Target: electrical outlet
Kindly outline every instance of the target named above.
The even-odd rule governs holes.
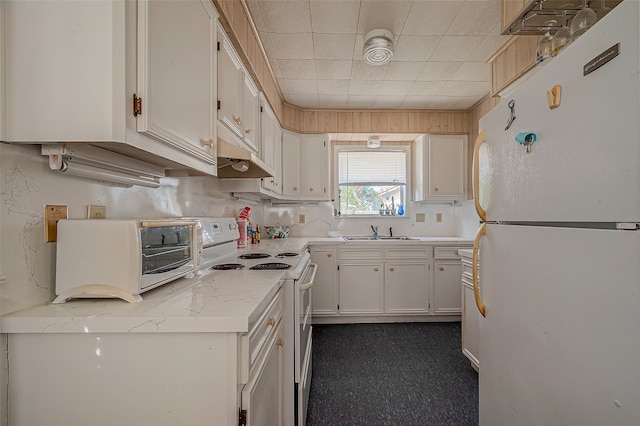
[[[90,219],[105,219],[106,217],[106,206],[94,205],[91,205],[87,206],[87,218]]]
[[[425,222],[425,213],[416,213],[416,222]]]
[[[68,207],[65,205],[44,205],[44,224],[45,242],[53,242],[57,241],[57,222],[61,219],[66,219],[68,216]]]
[[[299,214],[299,218],[298,222],[301,224],[304,224],[305,222],[305,214]]]
[[[442,213],[438,213],[440,212],[436,213],[436,222],[442,222]]]

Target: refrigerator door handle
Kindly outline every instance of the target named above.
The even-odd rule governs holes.
[[[473,178],[472,182],[475,207],[478,215],[483,222],[486,222],[486,212],[480,204],[479,195],[479,150],[481,145],[486,142],[486,132],[483,128],[479,133],[474,146],[473,161]]]
[[[484,303],[481,298],[479,291],[478,272],[478,257],[479,252],[480,240],[485,236],[486,232],[486,223],[483,223],[480,227],[478,231],[474,241],[472,262],[472,270],[473,284],[474,296],[477,308],[483,317],[487,316],[486,315],[486,307]]]

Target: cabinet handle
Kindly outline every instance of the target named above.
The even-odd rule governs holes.
[[[309,190],[311,192],[313,192],[313,187],[310,187]]]
[[[439,271],[444,271],[444,268],[443,267],[439,267]]]
[[[391,267],[388,269],[392,272],[395,270],[393,269],[395,268]]]
[[[245,132],[246,134],[250,134],[251,133],[251,129],[246,129]]]
[[[278,338],[276,342],[277,345],[283,347],[284,345],[284,339],[282,338]]]
[[[272,317],[267,320],[267,325],[274,326],[275,324],[275,318]]]
[[[486,222],[486,212],[480,204],[479,195],[479,150],[481,145],[486,142],[486,133],[485,129],[482,129],[479,134],[476,140],[474,148],[473,159],[473,176],[472,183],[475,208],[480,218],[483,222]]]
[[[328,253],[327,256],[328,257],[332,257],[332,253]]]
[[[296,191],[299,189],[297,187],[293,187],[293,190]]]
[[[436,192],[438,192],[439,188],[437,187],[435,187],[434,190]]]
[[[483,317],[487,316],[486,315],[486,307],[480,296],[479,292],[478,275],[478,256],[480,241],[486,233],[486,223],[483,223],[480,227],[474,241],[472,264],[474,296],[477,308]]]
[[[374,271],[376,272],[380,269],[378,267],[374,267]]]
[[[214,144],[213,139],[207,139],[209,140],[204,140],[202,143],[203,146],[210,147],[210,148],[214,147]]]
[[[240,124],[241,122],[241,121],[240,117],[236,117],[236,116],[232,114],[233,120],[235,123]]]

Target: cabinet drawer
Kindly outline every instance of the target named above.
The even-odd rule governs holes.
[[[434,259],[450,259],[454,258],[456,259],[461,258],[457,251],[462,248],[468,248],[466,247],[459,247],[456,246],[452,247],[434,247]]]
[[[387,249],[386,254],[386,259],[396,259],[419,258],[429,258],[431,255],[431,247],[417,247],[413,248],[399,248]]]
[[[340,259],[379,259],[383,257],[383,249],[367,249],[361,250],[347,249],[340,251]]]
[[[266,343],[274,332],[281,320],[283,315],[283,301],[282,290],[279,290],[260,318],[249,332],[241,336],[240,369],[240,380],[242,384],[247,383],[251,373],[255,366],[256,360],[260,358],[260,353],[267,349]]]

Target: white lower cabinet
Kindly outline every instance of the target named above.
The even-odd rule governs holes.
[[[10,394],[7,405],[8,423],[13,426],[52,425],[78,426],[145,425],[170,426],[176,425],[267,426],[293,426],[294,410],[286,410],[285,399],[294,399],[294,383],[285,381],[286,370],[294,367],[283,363],[284,350],[293,350],[293,342],[284,341],[284,333],[286,308],[281,288],[251,325],[248,332],[137,332],[104,332],[89,330],[84,333],[23,333],[7,335],[7,353]],[[38,410],[34,409],[34,401],[38,401]],[[206,324],[205,320],[192,324]],[[144,328],[146,323],[142,320],[140,327]]]
[[[386,262],[385,267],[385,313],[390,314],[425,314],[429,312],[429,300],[430,264],[425,261],[415,260],[417,261],[398,261]]]
[[[348,243],[340,246],[311,245],[312,262],[319,264],[313,296],[313,321],[320,322],[383,321],[399,317],[419,317],[441,316],[447,320],[459,318],[461,311],[461,296],[460,281],[461,265],[457,250],[465,246],[437,246],[415,243],[401,244],[376,241],[371,243],[355,244]]]
[[[340,276],[339,309],[340,314],[381,314],[384,312],[383,271],[384,266],[382,261],[370,260],[348,260],[340,263]]]
[[[334,248],[328,249],[320,248],[314,249],[312,248],[310,252],[311,256],[311,262],[318,265],[314,281],[312,299],[312,316],[321,315],[336,315],[338,312],[337,303],[337,271],[338,260],[337,256],[338,250]]]
[[[472,258],[462,257],[462,319],[462,352],[469,360],[475,370],[479,372],[480,362],[479,356],[480,334],[480,322],[482,318],[480,313],[477,308],[474,295],[472,271]]]

